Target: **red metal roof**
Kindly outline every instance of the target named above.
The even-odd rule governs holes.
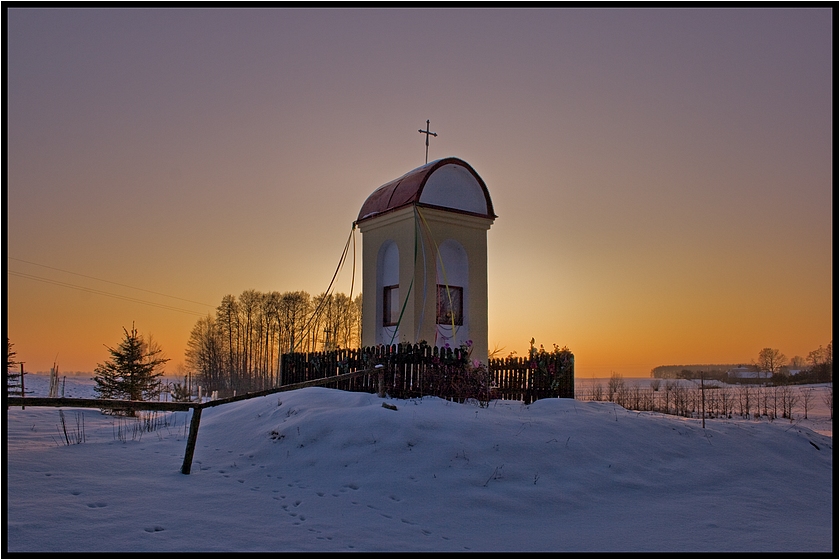
[[[443,166],[452,164],[462,166],[471,173],[483,190],[487,205],[487,210],[485,214],[467,213],[496,219],[489,193],[483,180],[468,163],[458,158],[450,157],[431,162],[415,169],[375,190],[366,200],[358,214],[357,223],[409,205],[419,204],[423,189],[429,177],[438,169]],[[452,211],[463,212],[465,211],[459,210]]]

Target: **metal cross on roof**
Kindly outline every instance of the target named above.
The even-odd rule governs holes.
[[[437,137],[437,133],[429,131],[430,124],[430,120],[427,119],[427,126],[426,130],[419,129],[418,132],[422,133],[426,135],[425,143],[426,149],[426,154],[425,163],[428,163],[429,139],[429,135]]]

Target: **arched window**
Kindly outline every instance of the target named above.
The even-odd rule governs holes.
[[[469,296],[468,275],[468,261],[466,251],[461,244],[453,239],[448,239],[438,246],[437,273],[437,309],[436,318],[438,343],[448,343],[453,346],[460,345],[469,339],[468,332],[469,319],[467,311],[467,304]]]
[[[399,277],[399,250],[396,243],[392,240],[387,240],[380,248],[377,263],[377,329],[376,344],[390,344],[392,340],[397,340],[396,332],[402,305],[400,298]]]

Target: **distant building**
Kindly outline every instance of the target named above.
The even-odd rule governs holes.
[[[727,375],[731,378],[752,379],[756,379],[771,378],[772,376],[771,372],[760,371],[753,366],[738,366],[727,371]]]

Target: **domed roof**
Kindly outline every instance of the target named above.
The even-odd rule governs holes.
[[[359,213],[356,223],[414,204],[495,219],[491,198],[484,182],[471,166],[461,159],[450,157],[431,162],[415,169],[375,190],[366,200]]]

